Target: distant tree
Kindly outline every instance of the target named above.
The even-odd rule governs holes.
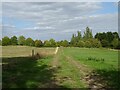
[[[85,42],[81,40],[80,39],[77,45],[79,47],[85,47]]]
[[[13,45],[17,45],[18,41],[16,36],[12,36],[14,37],[11,37],[11,44]]]
[[[113,47],[112,41],[113,43],[114,38],[117,39],[119,39],[119,36],[117,32],[105,32],[107,33],[104,32],[102,33],[97,33],[95,36],[96,39],[97,37],[98,41],[99,39],[103,47],[109,47]],[[107,46],[105,46],[105,45],[106,45]]]
[[[57,47],[60,47],[61,46],[61,42],[59,41],[57,41],[56,44]]]
[[[2,38],[2,45],[5,46],[12,44],[11,43],[11,39],[9,37],[5,36],[6,37]]]
[[[104,32],[102,33],[96,33],[95,38],[101,41],[104,40],[106,40],[106,33]]]
[[[114,38],[114,36],[112,32],[107,32],[106,35],[106,39],[109,43],[109,47]]]
[[[71,45],[73,46],[75,42],[75,35],[73,33],[71,40]]]
[[[81,41],[82,37],[82,36],[80,31],[77,31],[77,36],[75,38],[75,42],[78,43],[80,39]]]
[[[50,43],[51,48],[52,47],[56,47],[56,41],[54,39],[50,39],[49,41]]]
[[[115,39],[112,41],[112,44],[113,48],[117,49],[118,47],[119,49],[119,40],[117,38],[113,38]]]
[[[47,40],[44,41],[44,46],[46,47],[50,47],[50,42]]]
[[[18,44],[21,45],[25,45],[26,40],[24,36],[19,36],[18,40]]]
[[[97,39],[89,39],[89,40],[91,43],[91,47],[96,48],[102,47],[101,46],[101,42]]]
[[[119,34],[117,32],[113,32],[113,34],[114,38],[119,39]]]
[[[107,40],[103,40],[101,41],[102,47],[108,47],[109,46],[109,42]]]
[[[86,27],[86,30],[85,30],[83,38],[86,39],[88,39],[93,38],[92,31],[92,29],[91,31],[89,27]]]
[[[2,45],[2,41],[0,39],[0,47]]]
[[[91,48],[92,46],[91,42],[88,40],[86,41],[85,42],[85,47],[87,48]]]
[[[35,47],[41,47],[43,45],[41,40],[35,40]]]
[[[29,46],[34,46],[34,40],[31,38],[27,38],[26,41],[26,45]]]
[[[62,43],[62,46],[67,47],[69,46],[69,42],[66,40],[65,39]]]
[[[78,35],[77,38],[78,36],[78,40],[81,40],[82,38],[81,32],[79,31],[77,31]]]
[[[75,35],[77,34],[73,34],[70,42],[71,45],[69,46],[73,46],[76,47],[78,42],[79,41],[77,36]]]

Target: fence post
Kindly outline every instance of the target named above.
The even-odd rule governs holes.
[[[34,55],[34,48],[32,51],[32,58]]]

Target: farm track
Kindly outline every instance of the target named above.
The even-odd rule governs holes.
[[[95,81],[99,79],[101,77],[99,77],[93,73],[93,70],[88,68],[87,66],[82,64],[78,61],[73,59],[71,56],[65,55],[64,50],[63,52],[63,48],[61,48],[61,52],[62,54],[65,58],[66,62],[72,66],[73,67],[77,69],[73,69],[79,73],[77,73],[78,75],[76,76],[80,76],[79,79],[81,81],[88,86],[85,86],[91,90],[105,90],[105,88],[102,88],[105,86],[100,83]]]
[[[75,72],[77,72],[77,76],[80,76],[76,78],[79,78],[80,83],[81,81],[85,84],[83,85],[86,85],[86,81],[82,78],[85,77],[86,73],[87,75],[88,68],[83,65],[80,64],[74,60],[70,57],[65,55],[63,51],[63,48],[59,48],[58,52],[56,53],[51,64],[51,68],[56,68],[59,70],[57,71],[62,70],[60,69],[64,67],[60,64],[61,60],[60,62],[62,56],[63,58],[64,56],[64,61],[69,65],[67,66],[72,66],[73,67]],[[72,76],[59,76],[56,72],[54,75],[54,83],[53,81],[51,86],[55,87],[55,85],[61,85],[61,83],[65,81],[69,81],[70,84],[70,82],[73,83],[78,83],[74,80],[75,79],[70,77]],[[70,69],[69,70],[68,68],[69,72],[71,72]]]
[[[84,66],[86,65],[80,64],[80,62],[79,62],[76,60],[75,60],[71,57],[67,55],[65,55],[63,50],[62,48],[62,52],[65,58],[66,62],[67,62],[72,66],[77,69],[74,69],[77,71],[80,77],[79,77],[82,82],[87,85],[89,83],[87,82],[86,82],[85,78],[87,74],[88,76],[88,72],[89,74],[91,70],[87,68],[89,67]],[[88,85],[87,87],[89,87]]]

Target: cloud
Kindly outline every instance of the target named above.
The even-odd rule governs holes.
[[[47,0],[33,0],[35,1],[31,0],[19,0],[21,1],[15,0],[0,0],[3,2],[88,2],[88,0],[49,0],[51,1]],[[118,2],[120,0],[105,0],[107,1],[101,0],[89,0],[89,2]]]
[[[81,30],[82,34],[86,27],[87,26],[91,27],[94,34],[97,32],[110,31],[116,31],[118,30],[117,21],[118,17],[117,13],[113,13],[107,14],[102,13],[100,14],[96,11],[103,10],[102,3],[100,2],[36,2],[23,2],[3,2],[2,7],[2,11],[3,17],[6,17],[10,19],[16,25],[12,25],[16,27],[9,27],[10,21],[8,23],[7,21],[5,22],[9,25],[3,28],[3,36],[6,35],[10,36],[15,35],[20,36],[18,35],[23,35],[27,37],[31,37],[35,39],[42,39],[44,40],[53,37],[57,40],[60,39],[70,39],[72,34],[72,33],[76,33],[76,31]],[[18,19],[24,22],[33,23],[31,27],[30,25],[22,28],[22,23],[16,22]],[[21,28],[17,27],[17,24],[21,24]]]

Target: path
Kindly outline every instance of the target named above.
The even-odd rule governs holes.
[[[58,73],[56,73],[54,79],[56,80],[54,80],[55,82],[53,83],[57,84],[61,84],[67,81],[69,83],[75,83],[73,84],[77,83],[80,88],[79,83],[81,83],[81,81],[84,85],[86,84],[85,80],[82,78],[85,77],[86,73],[88,72],[88,68],[84,65],[81,64],[75,60],[71,57],[67,55],[65,55],[63,49],[65,48],[60,47],[62,48],[58,48],[58,46],[55,51],[55,55],[51,64],[52,67],[54,68],[58,68],[58,72],[60,69],[60,72]],[[75,75],[75,78],[73,75],[73,77],[70,75],[69,74],[65,75],[62,74],[64,72],[61,72],[63,70],[64,71],[66,68],[67,72]],[[64,64],[65,62],[67,66],[64,66]],[[61,73],[62,75],[61,77],[60,75]],[[73,70],[73,72],[70,71]]]
[[[93,83],[93,78],[89,78],[92,76],[90,75],[89,75],[92,71],[92,69],[88,68],[89,67],[85,65],[80,63],[80,61],[74,60],[75,59],[71,56],[65,54],[63,49],[65,48],[61,48],[57,47],[55,51],[55,55],[51,64],[52,68],[57,68],[58,72],[54,74],[54,81],[53,85],[61,85],[65,86],[64,85],[63,83],[68,82],[70,85],[71,83],[73,87],[77,87],[77,88],[81,86],[78,84],[83,83],[84,86],[85,84],[85,87],[94,88],[102,87],[100,86],[95,85],[96,81],[95,83],[95,79]],[[62,72],[64,71],[66,70],[67,73],[65,74]],[[75,77],[70,75],[73,74],[75,75]],[[77,84],[76,86],[74,85]]]
[[[56,49],[54,53],[57,54],[59,47],[56,47]]]

